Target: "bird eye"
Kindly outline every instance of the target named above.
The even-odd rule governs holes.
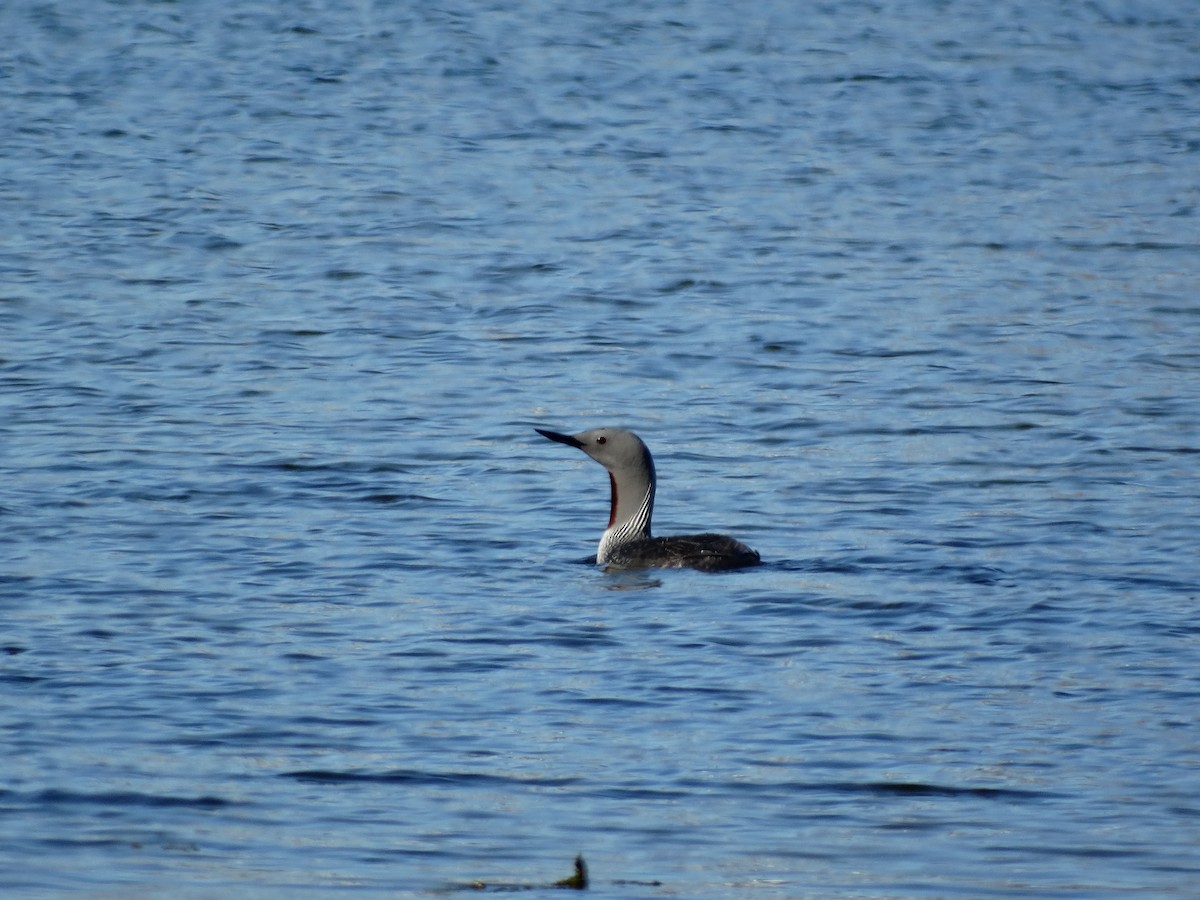
[[[605,444],[607,440],[606,437],[602,436],[597,438],[597,443],[600,444]]]

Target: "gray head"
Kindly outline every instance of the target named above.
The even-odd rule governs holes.
[[[650,451],[637,435],[625,429],[605,427],[570,435],[535,428],[546,438],[581,450],[605,467],[610,474],[611,502],[608,527],[601,540],[598,561],[605,562],[614,547],[629,541],[649,537],[655,489],[655,470]]]
[[[534,429],[547,438],[581,450],[614,474],[631,473],[640,471],[649,473],[649,481],[653,480],[653,462],[647,446],[634,432],[620,428],[605,427],[584,431],[573,436],[540,429]]]

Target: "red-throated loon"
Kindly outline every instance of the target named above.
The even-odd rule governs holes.
[[[633,432],[618,428],[596,428],[572,436],[540,429],[534,429],[546,438],[581,450],[609,471],[611,490],[610,520],[599,544],[596,561],[612,569],[631,569],[651,567],[697,568],[708,572],[758,565],[760,554],[733,538],[711,533],[669,537],[652,537],[650,529],[656,483],[654,463],[646,444]]]

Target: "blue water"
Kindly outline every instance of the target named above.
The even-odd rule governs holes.
[[[425,896],[553,883],[582,852],[599,896],[720,898],[1195,897],[1200,883],[1200,42],[1200,7],[1170,2],[614,3],[138,3],[65,0],[0,7],[0,212],[0,890],[7,896],[171,897]],[[677,571],[608,575],[585,563],[606,523],[608,479],[583,455],[539,438],[533,426],[572,432],[607,423],[634,427],[657,454],[657,533],[721,530],[760,550],[763,567],[722,575]]]

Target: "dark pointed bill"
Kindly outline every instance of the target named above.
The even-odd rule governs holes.
[[[546,430],[535,428],[538,433],[550,440],[564,444],[582,450],[583,444],[573,436]]]

